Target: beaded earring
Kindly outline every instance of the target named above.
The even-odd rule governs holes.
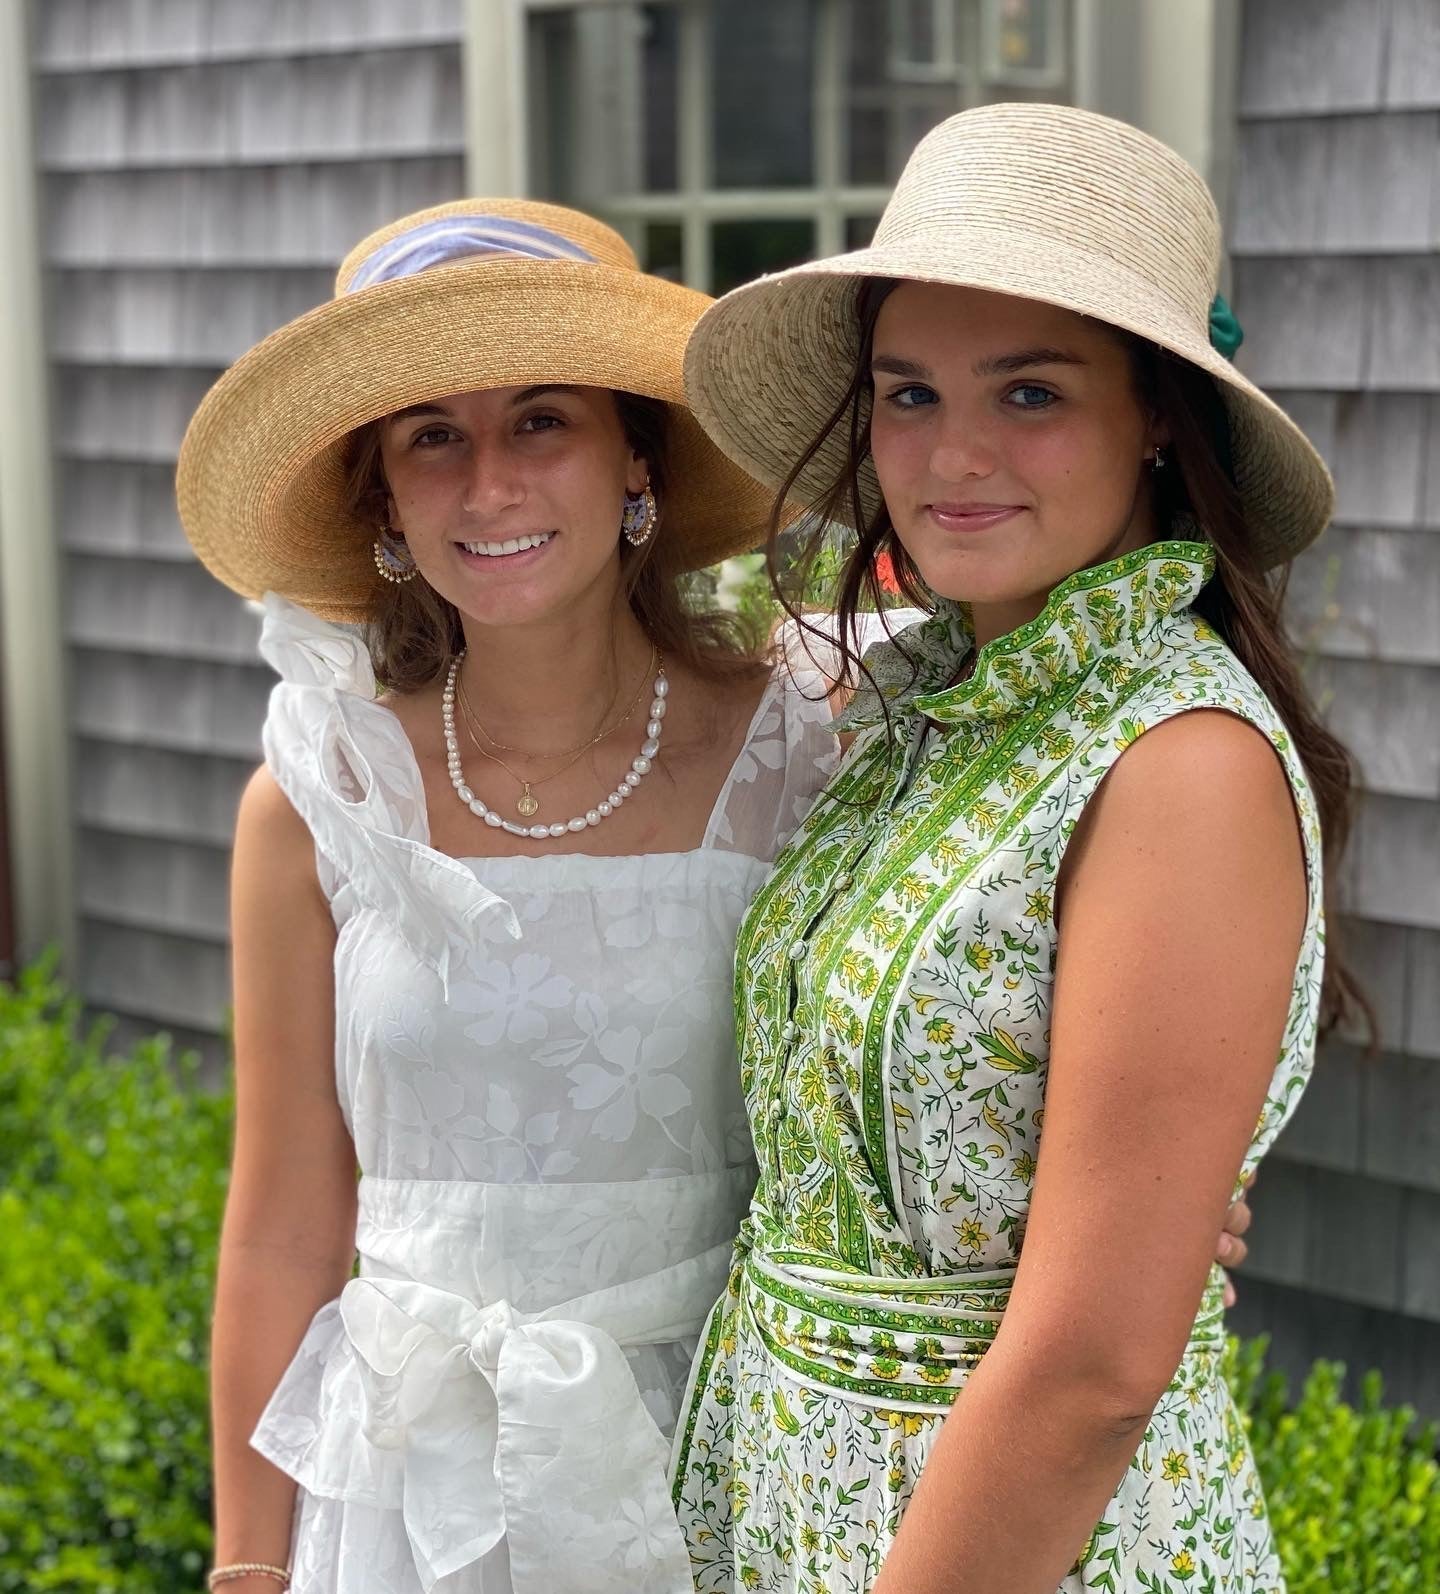
[[[418,567],[404,539],[388,528],[383,529],[373,543],[373,556],[377,571],[383,579],[394,584],[406,584],[418,574]]]
[[[625,494],[621,525],[623,535],[632,546],[640,547],[647,543],[654,531],[658,517],[658,508],[654,494],[648,484],[641,494]]]

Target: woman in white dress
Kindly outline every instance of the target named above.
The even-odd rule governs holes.
[[[263,653],[280,674],[264,733],[266,761],[246,792],[237,824],[233,892],[237,1133],[217,1288],[213,1368],[217,1555],[211,1584],[238,1594],[290,1586],[300,1594],[685,1594],[692,1576],[666,1483],[668,1442],[702,1317],[720,1288],[755,1176],[733,1046],[732,960],[738,918],[837,758],[824,680],[807,662],[777,671],[680,606],[679,575],[758,542],[768,497],[709,445],[684,406],[681,356],[705,297],[641,275],[624,241],[598,222],[552,205],[464,201],[408,217],[359,244],[340,269],[336,299],[270,337],[221,379],[192,422],[179,467],[181,517],[202,560],[235,591],[264,599]]]

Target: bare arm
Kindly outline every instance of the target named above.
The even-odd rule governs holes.
[[[217,1563],[254,1562],[288,1565],[295,1485],[248,1446],[249,1436],[316,1310],[341,1290],[354,1261],[355,1153],[337,1102],[333,1058],[333,923],[318,883],[311,835],[265,768],[249,782],[237,822],[232,878],[232,923],[237,1111],[233,1167],[221,1238],[212,1342],[212,1375]],[[272,1581],[248,1578],[225,1585],[236,1594],[275,1590]]]
[[[1280,764],[1259,733],[1228,715],[1189,713],[1150,731],[1122,757],[1089,805],[1067,855],[1046,1112],[1029,1225],[1009,1310],[996,1339],[946,1421],[875,1590],[883,1594],[1054,1594],[1102,1514],[1183,1354],[1212,1258],[1214,1239],[1264,1100],[1280,1047],[1306,906],[1298,825]]]

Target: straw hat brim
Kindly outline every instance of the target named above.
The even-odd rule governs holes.
[[[855,305],[861,278],[894,278],[969,287],[1052,304],[1129,331],[1200,367],[1218,383],[1229,418],[1233,472],[1261,564],[1267,568],[1290,559],[1320,535],[1333,511],[1334,486],[1324,461],[1293,420],[1194,330],[1193,320],[1175,301],[1117,261],[1053,238],[979,227],[964,230],[950,225],[930,236],[922,235],[803,265],[736,289],[709,308],[694,331],[686,356],[687,392],[696,417],[733,462],[772,487],[778,487],[836,408],[848,386],[860,346]],[[845,463],[848,428],[838,426],[797,481],[792,497],[812,503],[830,488]],[[880,496],[872,464],[867,458],[860,477],[866,515],[873,514]]]
[[[621,389],[662,401],[670,413],[669,484],[662,527],[667,562],[678,569],[696,569],[762,542],[773,496],[721,452],[703,432],[685,404],[682,352],[707,297],[683,286],[606,264],[498,259],[438,267],[327,302],[273,333],[234,364],[203,400],[184,438],[176,474],[180,515],[199,557],[220,580],[247,597],[275,590],[325,619],[355,621],[368,617],[380,589],[371,550],[374,529],[355,524],[344,503],[344,442],[356,427],[425,400],[488,388],[546,383]]]

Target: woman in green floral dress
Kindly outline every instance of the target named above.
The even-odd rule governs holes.
[[[1215,292],[1220,234],[1209,192],[1179,157],[1134,129],[1080,111],[1039,105],[992,107],[953,118],[921,142],[868,250],[765,279],[724,299],[702,319],[687,358],[696,413],[733,459],[860,535],[841,580],[840,613],[850,618],[881,554],[932,616],[872,652],[847,718],[856,735],[843,768],[761,888],[740,932],[736,995],[744,1080],[762,1179],[704,1343],[676,1447],[674,1489],[699,1590],[822,1594],[1019,1594],[1282,1590],[1283,1579],[1248,1445],[1222,1377],[1221,1279],[1209,1243],[1228,1200],[1286,1123],[1311,1071],[1317,1027],[1346,1004],[1340,966],[1324,967],[1323,861],[1343,839],[1349,763],[1309,706],[1280,627],[1275,571],[1321,531],[1332,505],[1329,474],[1300,432],[1228,362],[1239,333]],[[1108,1231],[1127,1236],[1117,1254],[1094,1245]]]

